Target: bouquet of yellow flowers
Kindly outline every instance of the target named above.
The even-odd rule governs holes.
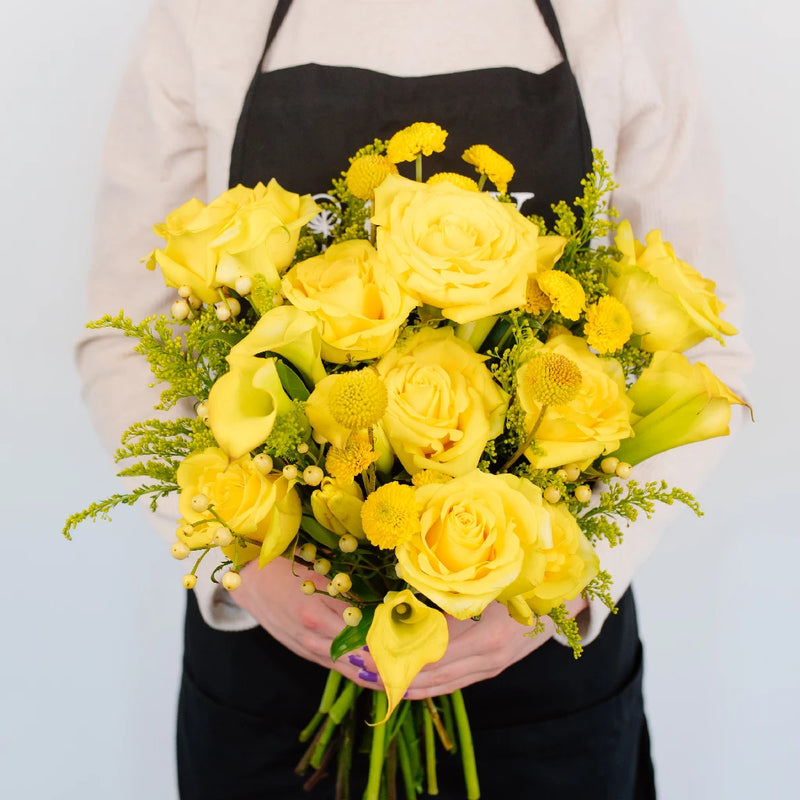
[[[618,226],[605,198],[615,186],[600,152],[577,200],[554,206],[555,227],[520,212],[506,190],[515,168],[487,145],[473,145],[463,155],[478,175],[438,174],[422,180],[423,158],[444,149],[447,133],[434,123],[416,123],[359,151],[320,205],[275,183],[230,189],[208,205],[191,199],[154,228],[166,243],[146,259],[178,293],[170,313],[135,323],[121,314],[89,323],[134,337],[163,389],[159,409],[192,398],[195,417],[137,422],[126,431],[116,458],[128,464],[119,474],[143,479],[135,489],[92,505],[67,520],[65,535],[82,520],[104,516],[116,506],[178,493],[180,514],[171,555],[196,562],[182,583],[193,589],[198,564],[213,552],[222,560],[212,579],[234,592],[246,562],[286,558],[315,570],[319,580],[298,581],[298,591],[342,599],[342,633],[331,643],[332,660],[367,645],[386,691],[374,691],[371,725],[355,719],[359,687],[332,670],[318,714],[300,735],[310,746],[298,770],[319,771],[338,752],[337,797],[348,797],[348,774],[356,737],[366,737],[370,761],[366,800],[375,800],[398,771],[408,798],[436,792],[435,743],[461,750],[468,799],[480,796],[466,713],[460,693],[423,702],[402,699],[419,670],[442,657],[448,645],[447,617],[478,618],[491,602],[504,604],[524,635],[537,635],[547,615],[579,656],[580,635],[564,604],[581,594],[614,605],[593,544],[604,537],[613,546],[621,537],[620,522],[651,514],[656,502],[697,505],[690,494],[659,481],[641,485],[631,477],[634,465],[665,449],[727,433],[731,404],[744,403],[702,364],[690,362],[680,353],[709,336],[721,342],[736,330],[723,320],[714,285],[678,258],[656,230],[640,244],[625,221]],[[416,163],[415,180],[398,173],[403,161]],[[597,243],[617,230],[614,245]]]

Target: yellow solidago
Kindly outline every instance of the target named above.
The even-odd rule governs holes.
[[[364,533],[372,544],[382,549],[392,549],[420,532],[420,520],[416,505],[416,491],[413,487],[396,482],[392,482],[379,487],[367,497],[362,508],[361,514]]]
[[[434,152],[442,152],[445,148],[445,143],[448,133],[435,123],[425,122],[416,122],[394,134],[388,142],[386,157],[392,162],[412,161],[420,154],[429,156]]]
[[[377,424],[385,413],[388,403],[388,395],[386,387],[373,369],[367,368],[337,375],[328,397],[329,411],[336,422],[346,428],[357,430],[371,427]]]
[[[452,480],[452,476],[433,470],[425,469],[415,473],[412,477],[412,484],[418,488],[422,486],[433,484],[441,484],[446,483]]]
[[[447,172],[440,172],[429,177],[426,182],[431,185],[446,182],[452,183],[460,188],[470,191],[479,191],[478,183],[472,179],[459,173]]]
[[[524,373],[524,378],[527,391],[534,400],[542,405],[563,405],[570,402],[576,395],[582,381],[581,372],[575,362],[565,356],[555,353],[547,353],[533,357]]]
[[[631,316],[626,307],[613,296],[603,296],[598,302],[587,309],[584,333],[588,344],[599,353],[617,352],[628,341],[633,332]]]
[[[536,276],[539,287],[551,301],[554,310],[570,320],[578,320],[581,312],[584,308],[586,300],[585,293],[579,281],[561,270],[551,269]]]
[[[356,433],[349,438],[344,448],[331,447],[327,453],[325,465],[328,474],[340,481],[346,481],[354,479],[378,459],[378,455],[370,443],[368,435],[362,433]]]
[[[526,289],[526,303],[525,310],[530,314],[536,316],[552,309],[552,304],[548,296],[544,293],[540,287],[536,275],[528,277]]]
[[[500,192],[504,194],[515,172],[514,166],[504,157],[485,144],[479,144],[469,147],[462,155],[462,159],[475,167],[478,173],[489,178]]]
[[[368,154],[355,159],[350,166],[346,174],[347,189],[358,198],[366,201],[374,199],[375,188],[380,185],[389,174],[397,174],[398,170],[394,163],[384,155]]]

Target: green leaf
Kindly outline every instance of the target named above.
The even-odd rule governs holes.
[[[357,626],[352,627],[348,626],[332,641],[330,650],[332,660],[335,661],[340,657],[366,644],[366,637],[373,620],[375,610],[375,606],[369,606],[363,609],[363,615],[361,621]]]
[[[309,390],[298,374],[287,364],[283,360],[278,359],[275,366],[282,385],[289,396],[293,399],[303,401],[307,400],[310,394]]]
[[[332,549],[338,549],[339,537],[320,524],[314,517],[305,515],[302,517],[301,528],[316,541],[321,544]]]

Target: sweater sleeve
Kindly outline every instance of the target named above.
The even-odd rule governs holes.
[[[166,313],[175,298],[174,291],[166,288],[159,275],[148,273],[141,262],[146,254],[160,243],[151,226],[191,197],[206,198],[206,140],[196,115],[192,38],[198,0],[156,0],[133,50],[116,100],[105,145],[94,223],[93,257],[88,277],[88,309],[91,320],[123,310],[135,322],[153,314]],[[132,341],[114,329],[84,332],[77,344],[76,359],[81,379],[83,397],[102,442],[111,453],[119,446],[121,434],[133,422],[161,416],[185,416],[195,413],[188,401],[164,414],[153,410],[159,399],[159,387],[149,387],[153,377],[144,358],[133,350]],[[249,615],[227,600],[227,594],[202,574],[195,590],[204,617],[211,626],[238,629],[255,625]],[[153,524],[168,542],[173,540],[178,511],[172,497],[153,516]]]
[[[661,229],[680,257],[717,283],[717,295],[728,306],[722,317],[739,327],[741,309],[734,266],[726,242],[721,175],[712,127],[694,66],[688,36],[673,0],[623,0],[616,6],[621,64],[619,133],[614,171],[619,187],[611,200],[623,219],[629,219],[638,240],[653,228]],[[665,529],[687,511],[678,504],[671,506],[658,505],[652,519],[641,518],[623,529],[623,543],[611,549],[604,541],[597,547],[601,566],[613,576],[612,596],[616,602],[628,587],[638,566],[649,556]],[[728,438],[718,438],[668,451],[637,465],[633,475],[640,483],[661,479],[695,494],[702,504],[701,486],[725,451]],[[751,359],[741,334],[730,338],[724,348],[710,338],[685,354],[691,360],[704,362],[741,397],[745,394],[742,380]],[[579,620],[585,644],[596,638],[609,612],[600,601],[594,601]],[[731,433],[746,419],[743,406],[732,408]]]

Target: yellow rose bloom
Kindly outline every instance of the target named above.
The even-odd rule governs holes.
[[[536,469],[562,466],[569,463],[589,464],[598,455],[616,450],[622,440],[632,435],[631,416],[632,400],[627,396],[623,371],[618,362],[608,358],[600,359],[592,353],[583,339],[569,335],[561,335],[553,338],[536,350],[537,355],[552,353],[566,357],[575,364],[580,371],[581,380],[573,398],[567,404],[548,406],[535,437],[535,443],[544,453],[538,454],[531,447],[524,455]],[[526,430],[530,430],[538,419],[542,406],[541,401],[536,399],[532,381],[528,380],[528,372],[536,367],[536,358],[532,358],[520,367],[517,377],[519,403],[526,415]]]
[[[254,466],[249,456],[231,460],[220,448],[209,448],[186,457],[177,470],[177,481],[181,489],[178,502],[183,519],[190,525],[207,520],[210,524],[197,526],[194,533],[187,536],[179,526],[178,538],[190,545],[207,544],[219,524],[211,511],[197,512],[192,507],[192,498],[199,494],[206,496],[212,509],[232,532],[263,543],[260,549],[254,545],[238,546],[237,553],[240,564],[260,556],[261,566],[283,553],[293,540],[299,528],[302,513],[300,497],[280,472],[265,475]],[[231,545],[222,549],[229,558],[233,558],[235,547]],[[201,536],[206,536],[208,541],[201,541]]]
[[[599,571],[599,559],[591,544],[581,530],[576,520],[563,503],[554,505],[547,503],[543,505],[551,520],[552,546],[537,550],[537,572],[534,577],[535,588],[507,600],[509,612],[520,624],[533,625],[533,613],[541,616],[566,601],[576,598]]]
[[[360,539],[364,539],[364,534],[361,519],[361,510],[364,501],[362,491],[354,480],[340,481],[325,477],[317,490],[312,491],[311,502],[312,512],[316,520],[327,529],[340,536],[348,533]]]
[[[228,356],[230,371],[221,376],[212,386],[208,400],[208,424],[217,442],[233,458],[239,458],[263,443],[271,432],[277,415],[293,410],[292,401],[284,391],[275,366],[275,358],[265,359],[247,355]]]
[[[309,194],[301,196],[283,189],[273,178],[266,187],[260,183],[252,190],[249,202],[240,206],[227,228],[210,244],[217,257],[217,282],[235,289],[237,277],[263,275],[270,286],[276,289],[281,285],[279,275],[287,268],[293,259],[301,228],[318,214],[320,210]]]
[[[725,336],[738,333],[734,327],[719,317],[726,306],[716,297],[714,282],[705,278],[687,263],[677,258],[671,245],[662,241],[661,231],[653,230],[646,236],[646,246],[635,240],[630,223],[626,220],[620,224],[616,238],[616,246],[622,251],[622,258],[614,267],[608,279],[608,285],[612,295],[622,302],[631,315],[634,333],[642,336],[642,347],[651,352],[659,350],[682,352],[711,336],[723,345]]]
[[[400,346],[389,352],[376,366],[388,392],[388,407],[380,424],[397,457],[411,476],[424,468],[452,475],[464,474],[477,466],[487,442],[502,433],[508,399],[485,365],[485,357],[479,355],[465,342],[457,338],[450,327],[423,328]]]
[[[494,600],[504,596],[512,597],[532,589],[543,574],[544,557],[540,551],[552,548],[550,519],[543,506],[541,491],[529,481],[508,474],[494,475],[475,470],[443,484],[429,484],[416,489],[417,506],[420,511],[420,532],[397,547],[396,554],[404,579],[416,590],[431,600],[444,611],[458,619],[465,619],[479,614]]]
[[[380,261],[375,250],[368,241],[352,240],[331,245],[323,254],[296,264],[283,279],[283,292],[293,305],[311,315],[317,322],[322,342],[322,356],[327,362],[346,363],[379,357],[394,345],[400,328],[417,302],[402,289]]]
[[[404,289],[418,301],[442,310],[443,316],[459,323],[465,323],[525,306],[528,276],[550,268],[562,254],[566,239],[555,236],[540,236],[538,228],[508,203],[500,203],[487,194],[462,189],[448,181],[430,185],[391,175],[376,190],[373,224],[378,225],[377,247],[390,272]]]
[[[634,438],[625,441],[614,454],[622,460],[634,465],[660,452],[694,442],[728,434],[732,404],[747,405],[746,401],[736,395],[702,363],[691,364],[682,354],[659,351],[628,393],[633,402],[633,421]]]

